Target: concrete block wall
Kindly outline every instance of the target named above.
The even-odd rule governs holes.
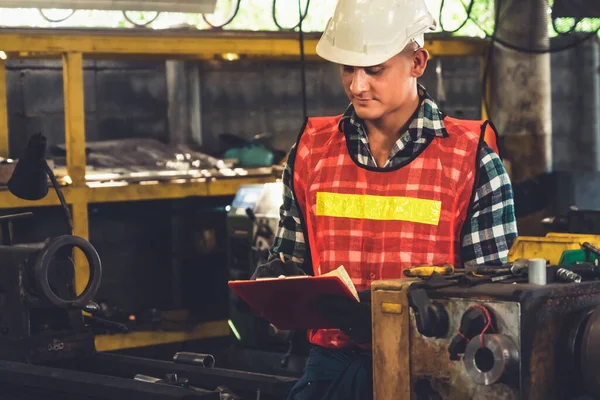
[[[290,62],[232,63],[205,63],[201,70],[202,94],[202,122],[203,142],[209,151],[217,151],[221,149],[218,136],[223,133],[233,133],[249,138],[258,133],[267,132],[274,135],[273,146],[286,152],[295,141],[303,123],[301,89],[301,76],[299,64]],[[467,118],[479,118],[481,111],[480,61],[478,57],[443,58],[442,78],[447,98],[445,111],[451,116]],[[308,116],[342,114],[349,103],[341,83],[339,68],[333,64],[321,62],[313,62],[308,64],[306,69]],[[435,99],[437,95],[438,78],[435,70],[436,65],[432,62],[421,82]]]
[[[565,51],[553,53],[551,57],[552,77],[552,114],[553,136],[553,166],[556,171],[593,171],[600,172],[600,39],[595,38],[585,42],[579,46]]]
[[[226,149],[218,136],[224,133],[236,134],[246,138],[265,132],[273,135],[272,146],[287,151],[294,142],[303,123],[302,108],[300,67],[298,62],[261,61],[257,62],[200,62],[202,150],[219,155]],[[167,80],[164,61],[86,61],[84,65],[86,128],[86,140],[93,141],[136,137],[153,138],[168,143],[169,135]],[[64,144],[63,86],[61,64],[59,60],[8,60],[7,65],[7,80],[10,150],[10,157],[18,157],[23,151],[30,135],[40,132],[47,136],[50,144]],[[445,111],[452,116],[477,119],[480,114],[480,66],[478,57],[462,57],[442,59],[442,76],[446,94]],[[338,66],[323,62],[309,62],[306,67],[308,116],[335,115],[343,112],[348,102],[341,83]],[[432,96],[437,97],[438,76],[435,71],[436,64],[433,60],[421,82],[427,87]]]
[[[164,140],[168,139],[166,83],[164,76],[164,62],[134,62],[84,61],[84,80],[86,123],[86,139],[92,141],[136,137],[151,137]],[[20,157],[30,135],[40,132],[46,135],[50,144],[64,144],[64,110],[62,69],[61,62],[57,60],[8,60],[7,65],[7,86],[9,125],[10,157]]]

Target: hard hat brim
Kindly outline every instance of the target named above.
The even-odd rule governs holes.
[[[399,46],[400,50],[395,49],[394,51],[380,52],[373,54],[360,53],[348,51],[332,46],[329,41],[322,37],[321,38],[316,47],[317,55],[326,60],[337,64],[358,67],[369,67],[379,65],[387,61],[402,51],[405,45]]]

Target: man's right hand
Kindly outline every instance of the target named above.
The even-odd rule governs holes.
[[[300,267],[297,263],[290,260],[286,260],[285,262],[278,258],[275,258],[265,264],[258,266],[255,271],[251,279],[254,280],[258,278],[274,278],[278,277],[282,275],[286,276],[290,276],[307,275]]]

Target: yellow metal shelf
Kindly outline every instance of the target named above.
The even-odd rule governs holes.
[[[263,176],[241,177],[222,179],[200,182],[142,184],[129,184],[122,186],[94,187],[77,188],[70,186],[62,188],[67,203],[72,204],[78,200],[88,203],[100,203],[157,200],[176,199],[197,196],[205,197],[210,196],[222,196],[235,195],[239,187],[244,184],[265,183],[272,182],[276,179],[275,175],[265,175]],[[2,209],[53,206],[59,205],[59,201],[54,191],[50,190],[44,199],[37,201],[30,201],[19,199],[6,190],[0,190],[0,203]]]
[[[298,35],[292,32],[246,32],[224,31],[220,32],[206,31],[172,30],[164,31],[120,29],[96,29],[92,30],[70,29],[0,29],[0,48],[11,57],[41,57],[51,55],[59,55],[66,52],[84,53],[87,58],[119,58],[135,56],[166,58],[186,58],[209,59],[229,53],[252,57],[281,58],[299,58],[299,48]],[[435,56],[484,55],[489,42],[483,39],[471,38],[438,37],[430,35],[427,41],[427,48]],[[317,59],[316,48],[320,33],[305,33],[305,56],[309,59]]]
[[[229,329],[227,321],[214,321],[198,324],[189,330],[181,331],[136,331],[125,334],[103,335],[97,335],[95,339],[96,350],[101,352],[118,350],[120,349],[142,347],[195,340],[223,337],[229,335]]]

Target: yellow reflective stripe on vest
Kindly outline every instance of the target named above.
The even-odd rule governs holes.
[[[441,201],[395,196],[383,196],[365,195],[345,194],[325,192],[316,192],[316,216],[351,218],[377,220],[389,220],[404,221],[434,225],[438,225],[441,212]]]

